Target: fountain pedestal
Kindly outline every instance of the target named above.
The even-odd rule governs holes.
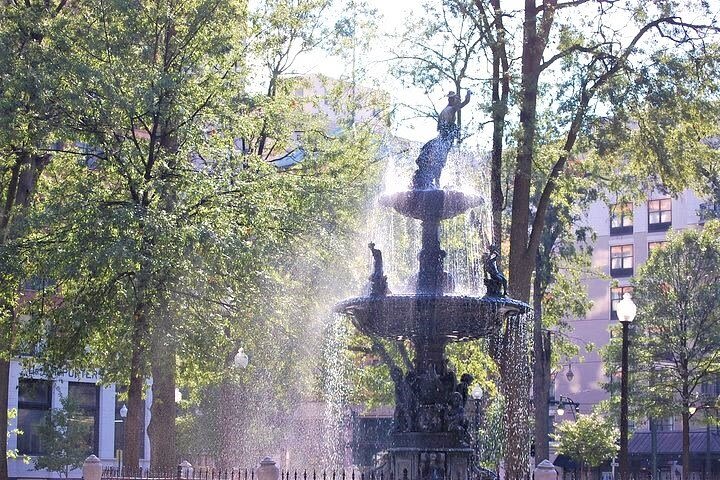
[[[468,479],[472,464],[471,462],[473,452],[472,448],[461,448],[439,447],[435,450],[422,447],[394,447],[389,450],[389,464],[390,478],[394,480],[437,480],[441,479],[464,480]]]

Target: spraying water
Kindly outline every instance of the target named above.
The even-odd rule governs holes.
[[[475,179],[466,173],[470,165],[473,172],[486,172],[481,157],[456,150],[449,153],[447,147],[448,135],[441,130],[440,135],[423,146],[416,161],[417,166],[408,191],[406,172],[412,171],[412,164],[399,158],[389,160],[383,184],[387,191],[378,202],[385,210],[378,208],[369,223],[373,268],[366,295],[344,300],[334,310],[347,316],[361,332],[374,338],[411,340],[415,357],[405,373],[388,359],[395,388],[395,410],[387,470],[390,477],[424,480],[464,479],[474,475],[471,459],[478,456],[470,446],[471,433],[464,411],[473,375],[463,374],[459,382],[445,355],[445,346],[450,342],[488,338],[495,357],[502,362],[503,386],[510,412],[521,413],[516,419],[507,414],[505,421],[524,422],[527,417],[528,389],[517,396],[517,388],[529,387],[527,371],[517,367],[516,379],[510,374],[512,362],[520,352],[526,353],[528,333],[523,331],[529,306],[506,296],[507,281],[501,271],[498,248],[491,248],[483,255],[489,236],[490,207],[487,194],[488,178]],[[441,172],[449,156],[451,168]],[[475,208],[473,215],[464,213]],[[390,212],[390,207],[402,216]],[[413,158],[405,153],[402,158]]]

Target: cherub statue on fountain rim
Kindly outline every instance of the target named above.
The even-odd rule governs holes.
[[[387,276],[384,275],[382,254],[381,250],[375,248],[375,243],[369,242],[368,246],[373,256],[373,271],[369,279],[368,294],[373,297],[384,296],[389,292],[387,282]]]
[[[447,160],[448,154],[455,140],[459,135],[459,129],[456,122],[458,112],[469,103],[472,91],[468,90],[464,101],[461,102],[459,94],[453,91],[448,92],[448,104],[439,114],[437,129],[439,134],[423,146],[416,161],[418,168],[413,177],[413,188],[417,190],[439,189],[439,178]]]
[[[487,295],[493,297],[503,297],[507,296],[507,280],[500,267],[500,248],[496,245],[490,245],[488,252],[483,255],[484,263],[484,282],[487,288]]]

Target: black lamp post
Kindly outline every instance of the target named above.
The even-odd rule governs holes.
[[[621,480],[629,480],[629,475],[630,471],[629,464],[628,439],[628,384],[629,370],[628,366],[629,328],[629,324],[634,320],[637,310],[636,306],[632,301],[629,293],[625,293],[622,300],[618,303],[616,308],[619,320],[622,325],[622,347],[621,366],[620,429],[620,472]]]
[[[480,386],[475,386],[471,392],[471,397],[473,398],[475,410],[474,423],[474,435],[475,433],[474,452],[476,465],[479,467],[480,465],[480,435],[479,431],[480,427],[480,404],[483,394],[483,392]]]
[[[710,480],[711,470],[711,452],[710,429],[710,424],[708,416],[708,410],[706,410],[706,419],[707,423],[706,428],[706,447],[705,470],[705,480]]]
[[[706,408],[706,420],[707,424],[706,429],[706,473],[705,480],[710,480],[712,471],[711,450],[711,437],[710,412],[712,409],[713,418],[713,422],[716,423],[716,435],[717,433],[717,424],[718,408],[720,408],[720,394],[718,396],[710,399]]]
[[[558,416],[564,416],[568,406],[574,418],[577,418],[577,414],[580,410],[580,404],[576,402],[572,399],[566,396],[560,396],[557,402],[556,412]],[[555,403],[554,401],[550,404]]]
[[[119,449],[118,462],[118,470],[119,470],[118,474],[122,475],[123,460],[125,436],[125,430],[124,423],[128,413],[128,408],[124,403],[119,410],[120,419],[121,417],[120,422],[122,426],[121,443],[121,448]]]

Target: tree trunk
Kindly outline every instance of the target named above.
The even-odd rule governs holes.
[[[1,329],[0,342],[3,346],[0,352],[0,425],[6,433],[9,429],[9,417],[8,413],[9,401],[10,364],[14,351],[16,318],[15,313],[10,305],[4,304],[0,315],[7,315],[7,325],[0,325]],[[8,438],[7,434],[3,434],[0,443],[0,480],[8,480],[9,473],[8,472],[7,456],[8,448],[7,442]]]
[[[457,133],[457,142],[459,146],[462,142],[462,118],[461,109],[458,109],[456,115],[456,124],[458,128]],[[461,96],[461,87],[460,80],[456,79],[454,83],[454,89],[457,95]]]
[[[529,246],[530,204],[533,152],[536,134],[537,97],[540,66],[544,44],[537,31],[537,8],[535,0],[525,0],[524,14],[521,88],[520,125],[521,129],[514,180],[510,237],[509,280],[509,293],[515,298],[525,302],[529,301],[532,274],[537,246]],[[528,448],[529,444],[529,429],[527,423],[527,397],[530,387],[527,342],[524,338],[524,327],[518,318],[514,325],[516,340],[504,359],[508,364],[504,370],[513,376],[502,379],[506,389],[506,420],[513,420],[508,424],[506,450],[506,479],[521,480],[529,476]]]
[[[508,319],[505,335],[506,339],[501,346],[500,358],[499,362],[501,374],[502,389],[506,402],[506,408],[504,414],[506,429],[506,454],[505,458],[506,480],[525,480],[529,474],[529,449],[530,437],[528,403],[528,396],[531,386],[531,372],[529,364],[530,353],[526,331],[528,326],[524,324],[526,316],[515,316]],[[532,268],[524,265],[524,270],[519,270],[511,271],[510,284],[512,289],[510,293],[513,297],[524,301],[528,301]]]
[[[491,162],[491,196],[492,218],[492,243],[498,246],[502,244],[502,213],[504,205],[504,197],[502,187],[502,160],[505,122],[510,88],[508,71],[509,67],[505,45],[505,32],[500,4],[500,0],[492,0],[491,3],[495,13],[494,23],[496,34],[496,39],[492,46],[492,110],[493,132]]]
[[[145,432],[142,412],[145,407],[143,396],[145,381],[146,356],[147,350],[145,345],[147,332],[147,322],[144,303],[136,306],[134,317],[134,328],[132,338],[133,349],[131,363],[127,405],[128,413],[125,423],[124,456],[124,467],[130,472],[134,471],[139,468],[141,456],[145,453],[140,451],[141,442]]]
[[[30,154],[23,150],[15,152],[15,162],[11,168],[11,172],[7,187],[4,190],[6,195],[0,213],[0,244],[4,244],[19,233],[13,231],[13,218],[18,209],[25,210],[30,204],[34,196],[38,179],[51,157],[47,155],[39,156]],[[15,353],[16,319],[16,311],[17,305],[9,304],[4,304],[2,309],[8,316],[6,325],[2,325],[0,360],[0,427],[4,432],[8,432],[9,382],[10,361]],[[7,449],[7,434],[0,434],[0,480],[8,480]]]
[[[219,468],[224,469],[233,468],[238,457],[237,452],[238,446],[238,427],[239,421],[238,417],[239,411],[233,411],[232,405],[236,402],[237,393],[230,379],[226,379],[218,386],[217,397],[213,400],[217,406],[216,415],[219,417],[216,419],[218,427],[218,447],[217,451]]]
[[[551,380],[550,374],[551,344],[550,331],[543,331],[542,320],[542,291],[538,277],[536,274],[533,295],[534,318],[533,341],[533,386],[535,463],[539,464],[542,460],[549,459],[549,388]]]
[[[537,32],[537,9],[535,0],[525,0],[524,39],[522,61],[520,125],[521,130],[514,181],[510,238],[509,281],[509,289],[514,297],[523,301],[529,301],[531,275],[534,266],[535,252],[529,249],[530,200],[532,172],[533,150],[535,144],[536,128],[538,84],[543,46]]]
[[[5,426],[4,431],[8,431],[8,403],[9,385],[10,363],[9,358],[4,358],[0,357],[0,426]],[[7,435],[2,435],[2,441],[0,441],[0,480],[8,480],[7,449]]]
[[[151,364],[153,383],[152,387],[153,399],[151,410],[151,418],[148,428],[150,443],[152,469],[161,472],[170,472],[178,463],[176,443],[176,407],[175,400],[176,378],[175,366],[176,350],[173,338],[172,323],[166,308],[154,329]]]
[[[151,410],[151,420],[148,427],[148,432],[150,440],[151,456],[151,465],[154,470],[161,471],[171,471],[178,463],[176,444],[176,416],[175,393],[176,384],[175,379],[175,364],[174,360],[175,352],[174,346],[168,345],[163,348],[153,352],[153,362],[152,369],[153,383],[152,387],[153,399]]]
[[[682,464],[683,480],[688,480],[690,477],[690,443],[689,420],[690,416],[687,407],[686,407],[682,414]]]

